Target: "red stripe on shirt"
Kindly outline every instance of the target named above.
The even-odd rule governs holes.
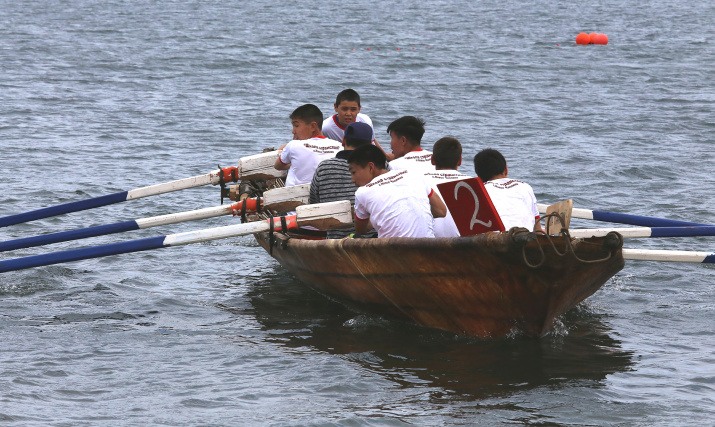
[[[332,117],[334,122],[341,130],[345,130],[345,127],[341,126],[337,118],[337,114],[336,114]]]

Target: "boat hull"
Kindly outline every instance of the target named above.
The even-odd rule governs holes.
[[[596,292],[605,282],[624,267],[620,238],[573,239],[540,235],[522,233],[520,237],[512,233],[489,233],[470,237],[435,239],[392,238],[384,239],[307,240],[274,234],[272,246],[267,233],[256,234],[257,241],[285,268],[309,286],[328,296],[363,310],[413,321],[425,326],[479,338],[500,337],[517,331],[534,336],[541,336],[549,332],[556,318]]]

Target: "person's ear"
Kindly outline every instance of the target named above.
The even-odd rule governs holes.
[[[457,167],[461,166],[462,162],[462,158],[460,155],[460,158],[458,162]]]

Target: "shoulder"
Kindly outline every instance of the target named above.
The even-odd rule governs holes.
[[[303,147],[304,145],[305,140],[291,140],[291,141],[287,143],[284,149],[291,148],[299,147]]]
[[[358,113],[356,120],[357,121],[365,123],[371,126],[372,128],[373,124],[372,121],[369,116],[363,113]]]
[[[334,120],[335,115],[329,115],[323,122],[323,127],[330,127],[335,126],[335,118]]]

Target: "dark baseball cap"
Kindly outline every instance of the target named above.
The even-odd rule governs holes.
[[[353,122],[346,127],[344,135],[347,140],[360,140],[370,142],[372,142],[373,138],[373,131],[372,127],[365,123],[359,122]]]

